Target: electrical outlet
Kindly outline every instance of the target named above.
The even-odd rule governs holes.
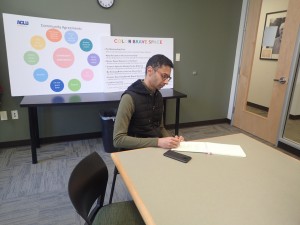
[[[18,111],[16,110],[12,110],[11,113],[12,119],[18,119]]]
[[[7,111],[1,111],[0,114],[1,120],[8,120],[7,115]]]

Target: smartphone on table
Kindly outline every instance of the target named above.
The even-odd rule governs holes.
[[[182,154],[172,150],[170,150],[166,151],[163,155],[165,156],[179,161],[185,163],[189,162],[192,158],[192,157]]]

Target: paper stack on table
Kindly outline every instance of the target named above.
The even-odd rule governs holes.
[[[207,142],[195,142],[183,141],[185,142],[181,142],[179,147],[171,149],[173,150],[183,152],[196,152],[210,154],[224,155],[231,156],[242,157],[246,157],[246,155],[241,146],[237,145],[223,144]]]

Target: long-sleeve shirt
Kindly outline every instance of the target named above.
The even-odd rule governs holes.
[[[114,126],[114,130],[113,135],[114,146],[118,148],[133,149],[141,148],[146,147],[158,147],[158,137],[153,138],[141,138],[128,136],[128,129],[130,122],[132,116],[135,110],[134,102],[133,101],[132,97],[128,94],[124,94],[121,99],[118,109]],[[171,136],[167,130],[165,128],[163,124],[163,117],[161,120],[160,127],[163,137],[167,137]]]

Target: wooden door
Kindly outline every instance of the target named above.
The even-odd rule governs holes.
[[[285,94],[287,90],[287,83],[284,84],[274,81],[273,85],[271,98],[267,116],[263,116],[250,112],[246,108],[253,64],[255,47],[258,42],[263,40],[256,40],[257,38],[258,26],[260,17],[261,11],[263,0],[249,0],[247,22],[243,46],[243,51],[241,60],[240,71],[238,82],[236,98],[232,124],[237,127],[250,133],[271,143],[276,144],[280,123],[281,116],[285,98]],[[280,77],[284,77],[288,80],[298,31],[300,23],[300,0],[289,0],[285,22],[284,32],[281,44],[279,57],[277,63],[277,68],[273,79],[280,79]]]

